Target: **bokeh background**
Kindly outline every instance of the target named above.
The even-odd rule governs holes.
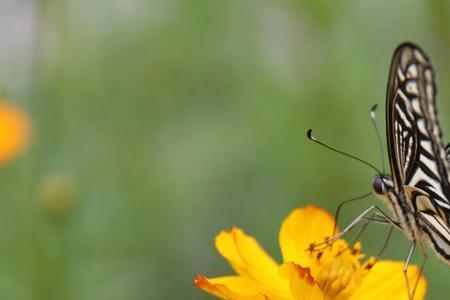
[[[394,49],[402,41],[411,40],[421,45],[432,57],[438,74],[440,115],[445,136],[450,136],[450,7],[448,1],[311,0],[261,1],[161,0],[94,0],[62,1],[0,0],[0,97],[24,111],[32,121],[32,137],[29,147],[20,155],[0,166],[0,299],[80,300],[211,299],[192,285],[195,274],[215,276],[233,273],[214,248],[214,236],[235,224],[257,238],[270,254],[280,260],[277,235],[282,220],[292,209],[312,202],[333,212],[341,201],[371,191],[374,170],[308,142],[304,133],[310,127],[323,141],[368,160],[381,168],[380,154],[368,112],[374,103],[380,104],[378,117],[384,141],[384,104],[388,67]],[[450,292],[448,281],[450,270],[431,254],[425,273],[429,280],[428,299],[437,299]],[[383,243],[386,229],[381,225],[370,228],[362,237],[366,251],[375,254]],[[386,258],[404,260],[410,243],[396,232],[385,254]],[[346,224],[363,209],[380,200],[370,197],[343,209],[341,225]],[[418,253],[413,261],[420,263],[422,257]]]

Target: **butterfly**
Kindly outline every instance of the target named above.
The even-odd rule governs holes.
[[[396,224],[413,242],[411,252],[417,244],[423,251],[424,244],[428,244],[443,261],[450,265],[450,171],[449,166],[450,146],[444,147],[436,106],[436,89],[435,74],[430,60],[424,51],[415,44],[407,42],[398,46],[394,53],[391,63],[387,88],[386,105],[386,125],[388,152],[391,172],[391,176],[385,174],[377,175],[373,182],[373,192],[382,199],[396,216]]]
[[[321,243],[312,244],[310,249],[317,249],[317,246],[331,245],[333,241],[347,234],[355,225],[364,220],[390,224],[391,230],[383,248],[383,252],[393,226],[403,232],[412,242],[405,263],[404,271],[410,300],[414,297],[415,286],[411,291],[406,273],[415,248],[419,247],[424,256],[423,268],[427,256],[423,245],[428,244],[442,261],[450,266],[450,143],[445,148],[436,108],[436,86],[435,73],[429,57],[419,46],[406,41],[398,46],[392,57],[387,87],[386,104],[386,132],[391,175],[385,174],[369,163],[355,156],[329,146],[314,138],[310,130],[306,133],[309,139],[331,150],[357,160],[376,170],[378,174],[372,184],[373,193],[385,202],[396,218],[392,218],[375,205],[368,208],[339,233]],[[343,201],[336,211],[336,218],[342,205],[351,201],[363,198],[370,194]],[[374,211],[379,218],[366,217]],[[371,117],[374,121],[374,112],[375,106],[371,112]]]

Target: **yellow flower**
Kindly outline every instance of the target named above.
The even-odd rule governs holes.
[[[5,102],[0,102],[0,164],[4,164],[12,159],[22,152],[28,144],[30,129],[28,115],[21,111],[20,109],[13,105]]]
[[[193,283],[203,290],[222,299],[245,300],[269,299],[274,300],[298,300],[335,299],[339,300],[396,299],[408,299],[408,293],[403,272],[403,262],[383,261],[375,262],[375,258],[370,258],[363,262],[364,255],[360,252],[361,244],[357,243],[352,248],[343,240],[336,241],[332,246],[320,251],[308,251],[309,246],[313,243],[323,241],[332,232],[334,224],[334,218],[323,210],[311,205],[304,208],[294,210],[283,222],[279,236],[279,241],[283,258],[283,262],[280,266],[265,252],[254,238],[245,234],[241,229],[233,227],[230,231],[222,231],[216,238],[216,246],[221,255],[228,261],[238,275],[232,276],[209,278],[199,274]],[[417,284],[414,300],[424,299],[427,281],[422,276]],[[415,283],[419,275],[419,269],[415,266],[410,265],[408,269],[409,282]]]

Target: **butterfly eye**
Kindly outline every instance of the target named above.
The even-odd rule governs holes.
[[[384,184],[383,179],[379,176],[377,176],[374,181],[373,184],[373,190],[376,194],[380,195],[384,194]]]

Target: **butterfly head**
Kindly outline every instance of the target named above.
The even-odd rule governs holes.
[[[391,190],[392,186],[392,179],[390,176],[386,175],[382,174],[384,175],[377,175],[374,180],[373,182],[373,186],[372,186],[374,194],[378,196],[379,197],[383,198],[387,197],[387,193]]]

